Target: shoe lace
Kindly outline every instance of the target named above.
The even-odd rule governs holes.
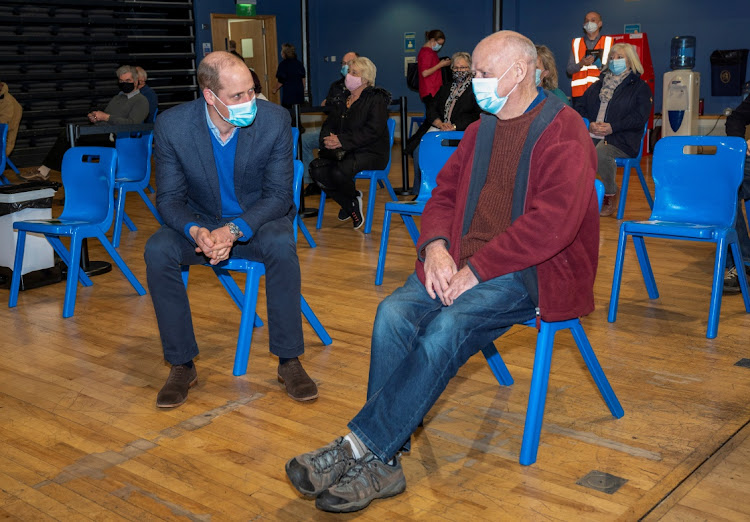
[[[310,460],[317,473],[322,473],[332,468],[339,463],[346,462],[351,459],[343,447],[345,442],[342,438],[332,447],[326,449],[318,455],[315,456]]]
[[[376,491],[381,491],[381,484],[378,473],[375,469],[377,458],[374,454],[370,453],[363,458],[357,461],[341,478],[337,484],[343,486],[359,480],[365,484],[370,483]]]
[[[728,270],[728,276],[732,278],[738,278],[738,275],[737,268],[734,266]]]
[[[171,372],[168,380],[172,382],[182,380],[184,379],[184,375],[188,370],[187,366],[182,365],[173,366],[173,372]]]

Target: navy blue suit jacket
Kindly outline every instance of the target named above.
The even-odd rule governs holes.
[[[155,124],[156,178],[157,184],[157,207],[166,224],[184,234],[186,225],[193,223],[212,230],[223,224],[219,180],[213,153],[210,130],[207,125],[205,111],[206,103],[202,98],[171,108],[160,115]],[[235,193],[243,212],[239,217],[255,232],[264,224],[285,216],[292,220],[296,211],[292,195],[293,172],[290,116],[286,109],[266,101],[257,100],[257,115],[252,125],[239,129],[234,168]]]

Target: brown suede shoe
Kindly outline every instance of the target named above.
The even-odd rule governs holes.
[[[279,365],[278,370],[278,380],[285,385],[288,395],[293,399],[299,401],[309,401],[318,398],[318,390],[316,384],[307,374],[301,364],[297,357]]]
[[[156,401],[156,406],[160,408],[173,408],[181,405],[186,402],[189,388],[197,384],[197,371],[194,364],[191,369],[184,365],[173,365],[168,378],[165,384],[159,392]]]
[[[609,195],[605,194],[603,200],[602,207],[600,211],[600,217],[606,217],[611,216],[615,212],[617,205],[616,194]]]

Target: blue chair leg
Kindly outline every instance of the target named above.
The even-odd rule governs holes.
[[[243,293],[232,277],[228,270],[218,267],[212,267],[220,282],[241,312],[243,309],[245,297]],[[264,323],[260,317],[256,314],[254,320],[254,327],[262,327]],[[260,278],[260,274],[255,276]]]
[[[131,219],[123,209],[122,219],[130,231],[137,231],[138,229],[137,227]]]
[[[598,361],[582,326],[579,319],[565,321],[571,323],[569,327],[575,341],[592,377],[596,384],[612,415],[616,418],[620,418],[624,415],[624,411],[601,367]]]
[[[78,274],[80,270],[81,250],[82,240],[74,231],[70,241],[70,262],[68,265],[68,270],[65,294],[63,308],[63,318],[68,318],[74,315],[75,303],[77,292]]]
[[[97,237],[115,263],[123,274],[139,295],[145,295],[146,291],[127,265],[124,260],[111,244],[103,233],[99,231]]]
[[[308,243],[311,248],[316,248],[317,245],[308,229],[302,220],[298,216],[297,223],[298,227],[304,236]]]
[[[155,193],[155,191],[151,184],[149,183],[146,188],[150,193]]]
[[[657,299],[659,295],[654,276],[647,252],[644,239],[642,236],[637,236],[633,235],[632,237],[636,253],[644,280],[645,285],[650,299]]]
[[[322,226],[324,212],[326,199],[326,194],[324,190],[321,190],[317,221],[316,224],[316,229],[320,229]]]
[[[746,312],[750,314],[750,286],[748,283],[744,270],[737,270],[740,287],[744,302]],[[730,246],[734,261],[736,266],[742,266],[743,264],[739,242],[732,242]]]
[[[653,199],[639,163],[637,163],[634,167],[637,173],[646,198],[650,208],[653,209]]]
[[[368,234],[371,232],[375,207],[375,203],[377,186],[378,180],[373,176],[370,180],[370,185],[369,190],[367,207],[365,219],[364,229],[364,233]]]
[[[163,220],[155,206],[148,197],[143,190],[137,190],[137,192],[159,224],[162,225],[164,224]]]
[[[482,352],[485,357],[490,368],[495,377],[501,385],[508,386],[512,385],[514,381],[508,369],[493,343],[491,343],[482,348]]]
[[[310,307],[302,295],[301,298],[301,309],[303,314],[320,339],[323,345],[327,346],[331,344],[332,340],[330,336]]]
[[[115,203],[115,207],[114,226],[112,238],[112,244],[117,249],[120,245],[120,239],[125,213],[125,192],[120,188]]]
[[[720,237],[716,246],[715,263],[713,275],[712,288],[706,337],[712,339],[716,337],[718,332],[718,325],[720,316],[721,304],[723,289],[723,277],[726,260],[726,255],[728,242],[726,237]],[[739,272],[744,270],[737,270],[739,277]]]
[[[623,218],[625,205],[629,186],[629,180],[630,176],[631,164],[629,160],[626,160],[623,165],[623,175],[617,212],[616,217],[617,220],[621,220]]]
[[[8,178],[1,172],[0,173],[0,186],[5,185],[9,185],[11,184]]]
[[[382,283],[388,243],[391,221],[392,211],[386,208],[384,214],[380,246],[376,271],[375,285],[380,286]]]
[[[59,238],[52,236],[46,236],[48,241],[66,266],[70,266],[70,254]],[[78,277],[79,281],[83,286],[88,287],[93,286],[93,283],[84,271],[78,270]]]
[[[246,374],[252,337],[254,320],[256,316],[256,310],[259,282],[261,274],[254,265],[247,271],[243,305],[233,371],[233,375],[238,376]]]
[[[619,296],[623,269],[627,236],[621,225],[619,236],[614,269],[608,316],[608,322],[615,322],[617,313]]]
[[[416,225],[412,216],[407,214],[401,214],[401,217],[406,227],[415,246],[416,246],[419,238],[420,233]]]
[[[532,465],[536,460],[544,412],[553,347],[554,336],[556,331],[553,325],[548,323],[543,323],[537,337],[537,342],[529,398],[519,461],[523,465]]]
[[[18,169],[10,159],[6,157],[6,166],[16,173],[16,175],[20,175],[19,169]]]
[[[16,249],[12,276],[10,290],[8,305],[11,308],[15,307],[17,303],[20,286],[21,277],[26,236],[26,231],[18,230],[17,233]]]

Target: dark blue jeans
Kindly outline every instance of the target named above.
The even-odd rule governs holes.
[[[300,269],[294,240],[292,223],[286,216],[261,226],[249,241],[235,243],[230,256],[264,262],[265,271],[270,351],[277,356],[291,359],[304,353],[304,345],[301,322],[300,285]],[[147,283],[156,314],[165,359],[172,365],[183,364],[193,359],[198,353],[187,292],[182,280],[181,265],[203,264],[208,260],[201,254],[195,253],[195,244],[182,233],[163,225],[147,242],[144,255],[147,268]],[[223,318],[217,314],[215,321],[216,327],[225,328]]]
[[[750,159],[746,159],[745,164],[743,181],[739,190],[739,195],[737,203],[737,215],[735,223],[735,229],[738,235],[741,254],[743,262],[746,266],[750,266],[750,237],[744,217],[745,200],[750,198]],[[727,269],[735,266],[734,260],[730,250],[726,263]]]
[[[412,274],[403,286],[379,304],[373,329],[367,403],[350,422],[348,427],[381,459],[388,461],[405,445],[416,428],[440,396],[451,379],[472,355],[504,333],[513,325],[535,317],[535,307],[518,275],[509,274],[483,282],[463,294],[450,306],[443,306],[439,299],[431,299],[416,274]]]

